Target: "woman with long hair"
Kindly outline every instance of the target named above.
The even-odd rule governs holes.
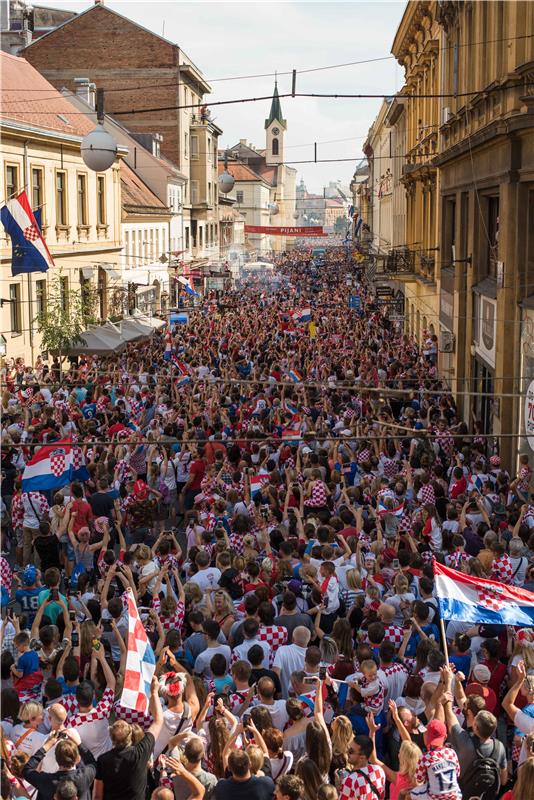
[[[347,757],[349,746],[353,738],[354,734],[351,721],[345,715],[341,715],[334,718],[331,725],[332,758],[329,772],[331,781],[339,788],[345,777],[349,774],[350,770]]]
[[[534,756],[531,756],[518,768],[517,779],[514,787],[503,795],[501,800],[534,800]]]
[[[296,764],[295,775],[303,780],[304,790],[302,800],[316,800],[318,791],[320,787],[325,781],[318,767],[312,759],[308,757],[304,757]]]
[[[225,746],[231,735],[225,719],[214,715],[210,720],[208,724],[209,739],[210,739],[208,751],[208,771],[212,772],[218,779],[224,778],[224,772],[223,753]]]
[[[271,765],[271,774],[274,781],[286,774],[291,770],[293,763],[293,753],[288,750],[284,750],[284,739],[282,731],[275,728],[268,728],[263,731],[262,736],[268,751],[268,754]]]
[[[235,610],[233,602],[229,594],[222,589],[219,589],[211,595],[207,593],[208,607],[213,603],[213,618],[219,625],[226,638],[228,638],[230,630],[235,621]]]

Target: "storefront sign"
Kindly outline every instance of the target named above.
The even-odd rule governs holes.
[[[244,225],[245,233],[252,233],[279,236],[312,237],[320,237],[328,235],[323,230],[322,226],[287,227],[266,226]]]

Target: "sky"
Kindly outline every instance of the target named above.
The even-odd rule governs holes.
[[[179,45],[212,85],[214,91],[207,101],[238,99],[272,94],[275,71],[279,73],[278,84],[280,93],[291,92],[291,75],[281,73],[372,59],[376,61],[297,75],[297,92],[374,94],[380,97],[369,99],[282,98],[282,111],[287,122],[285,162],[313,160],[316,141],[318,159],[350,159],[338,162],[293,164],[309,191],[318,192],[330,181],[340,180],[348,186],[358,160],[363,157],[362,148],[370,126],[380,107],[381,97],[393,94],[402,87],[403,71],[389,52],[406,3],[400,2],[273,2],[189,2],[149,0],[106,0],[106,5]],[[219,142],[222,147],[231,146],[243,137],[257,147],[265,147],[264,122],[270,107],[270,101],[213,107],[212,119],[224,130]],[[81,11],[87,8],[91,0],[37,0],[36,4]],[[235,80],[236,76],[259,75],[268,76]]]

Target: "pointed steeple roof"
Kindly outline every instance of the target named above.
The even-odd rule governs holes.
[[[265,130],[276,120],[282,127],[286,128],[286,122],[283,118],[280,100],[278,91],[277,80],[275,80],[275,84],[269,118],[265,122]]]

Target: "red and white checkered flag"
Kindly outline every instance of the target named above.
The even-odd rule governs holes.
[[[128,633],[126,666],[123,689],[120,702],[123,707],[132,709],[146,714],[148,710],[148,701],[151,683],[155,668],[155,656],[139,614],[135,600],[129,591],[127,595],[128,611]]]

